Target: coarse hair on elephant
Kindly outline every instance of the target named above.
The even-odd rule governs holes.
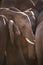
[[[35,37],[35,45],[36,53],[37,57],[38,65],[43,65],[43,21],[41,21],[39,25],[37,27]]]

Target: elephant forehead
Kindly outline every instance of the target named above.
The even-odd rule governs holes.
[[[16,16],[15,20],[18,25],[22,27],[23,26],[27,24],[31,25],[29,24],[31,24],[30,21],[29,17],[22,14],[23,15],[19,14],[21,15]]]

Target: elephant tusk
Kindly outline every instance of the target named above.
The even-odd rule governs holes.
[[[27,42],[33,45],[36,43],[32,42],[27,38],[25,38]]]
[[[32,13],[34,20],[35,18],[35,16],[33,11],[31,11],[31,15]]]
[[[34,12],[32,10],[31,12],[34,17]]]
[[[6,25],[6,22],[4,18],[3,17],[4,25]]]

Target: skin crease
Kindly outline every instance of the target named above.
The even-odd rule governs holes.
[[[38,65],[43,65],[43,21],[41,21],[41,23],[37,26],[35,38],[36,44],[35,42],[36,53],[38,61]]]

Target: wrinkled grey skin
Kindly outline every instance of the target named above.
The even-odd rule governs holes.
[[[1,15],[0,16],[0,65],[3,65],[4,63],[5,54],[6,46],[8,35],[8,28],[6,27],[7,23],[5,22],[8,22],[6,18]]]
[[[35,9],[29,8],[31,9],[26,9],[28,10],[24,11],[28,16],[30,18],[31,26],[32,24],[32,29],[35,35],[35,33],[37,22],[37,18],[39,14],[37,10]]]
[[[38,26],[36,30],[35,41],[36,41],[35,45],[37,58],[38,62],[38,65],[43,65],[43,20]]]

